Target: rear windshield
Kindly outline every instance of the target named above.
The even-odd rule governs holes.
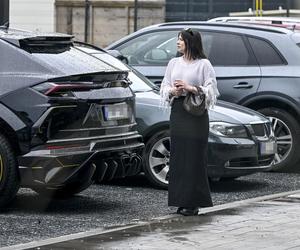
[[[106,53],[102,53],[96,52],[96,53],[92,55],[98,58],[102,61],[102,60],[105,61],[110,64],[113,65],[121,70],[127,71],[130,70],[128,76],[129,80],[132,82],[131,89],[136,92],[145,91],[149,91],[156,87],[154,84],[140,73],[132,68],[128,65],[126,65],[119,60],[110,55]]]
[[[102,61],[100,61],[95,58],[84,53],[73,47],[71,47],[67,50],[63,51],[63,52],[58,50],[57,54],[52,52],[50,53],[45,53],[44,51],[40,53],[36,52],[30,54],[36,61],[42,64],[48,68],[50,68],[54,71],[56,71],[71,75],[76,74],[97,72],[102,71],[100,72],[107,71],[105,72],[112,71],[117,71],[119,70]]]

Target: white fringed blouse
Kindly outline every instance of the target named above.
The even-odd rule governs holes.
[[[215,72],[209,60],[205,59],[199,59],[189,62],[184,61],[183,57],[178,57],[170,60],[167,67],[161,86],[160,90],[160,94],[162,99],[163,106],[167,104],[171,104],[174,97],[170,99],[170,91],[174,84],[175,80],[181,80],[187,83],[195,86],[199,86],[205,94],[206,98],[206,108],[213,108],[216,102],[219,95],[219,92],[217,88],[217,83],[216,79]],[[186,93],[183,93],[184,96]]]

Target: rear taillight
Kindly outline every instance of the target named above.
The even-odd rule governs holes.
[[[124,88],[128,87],[131,83],[128,79],[121,79],[123,80],[118,80],[103,82],[83,82],[85,81],[79,82],[47,82],[41,83],[32,87],[35,90],[45,95],[50,96],[70,97],[74,96],[72,92],[74,91],[78,92],[79,91],[88,91],[93,89],[97,89],[115,87],[124,87]]]

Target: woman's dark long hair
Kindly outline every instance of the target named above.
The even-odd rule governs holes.
[[[188,29],[183,29],[183,30],[179,32],[178,37],[181,35],[186,47],[185,55],[188,60],[204,59],[207,58],[205,54],[204,55],[202,40],[200,33],[197,31],[192,30],[191,28],[186,28]]]

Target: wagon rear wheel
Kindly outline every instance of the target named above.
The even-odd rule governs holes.
[[[168,185],[169,164],[170,154],[170,135],[168,130],[164,130],[157,133],[152,136],[147,142],[144,150],[143,159],[144,172],[145,172],[147,178],[153,186],[160,188],[167,189]]]

